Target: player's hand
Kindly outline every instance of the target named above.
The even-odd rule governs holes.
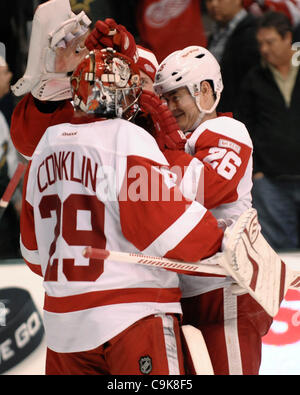
[[[140,108],[141,106],[142,111],[149,113],[152,118],[156,131],[157,141],[161,149],[184,150],[186,142],[186,138],[183,133],[179,128],[176,120],[171,112],[168,108],[166,104],[156,95],[152,91],[143,90],[139,100]]]
[[[104,21],[98,20],[95,24],[94,28],[88,36],[85,42],[86,47],[90,50],[95,49],[102,49],[110,47],[134,60],[136,62],[138,59],[136,44],[134,38],[131,33],[128,32],[126,28],[122,25],[117,24],[114,19],[106,18]]]

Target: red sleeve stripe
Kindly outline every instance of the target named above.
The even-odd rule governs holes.
[[[42,277],[43,277],[42,270],[41,272],[41,267],[40,265],[36,265],[31,263],[25,259],[24,258],[25,262],[30,269],[32,271],[36,274]]]
[[[145,255],[151,255],[155,254],[159,256],[164,256],[168,251],[173,249],[197,226],[202,219],[205,214],[207,210],[202,206],[198,203],[194,201],[189,206],[183,214],[171,225],[161,234],[145,249],[141,252]]]
[[[21,237],[20,240],[20,247],[23,258],[30,263],[35,266],[40,266],[40,259],[39,255],[38,250],[30,250],[25,247],[23,243]]]

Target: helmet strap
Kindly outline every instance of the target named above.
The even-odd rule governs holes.
[[[210,114],[214,111],[215,111],[218,104],[220,100],[220,92],[215,92],[216,98],[213,104],[210,109],[203,109],[200,104],[200,95],[196,96],[194,96],[196,104],[200,112],[201,113],[206,114]]]
[[[203,109],[200,104],[200,95],[192,95],[192,96],[194,99],[199,111],[199,115],[196,121],[191,128],[187,131],[184,132],[187,133],[195,130],[202,122],[205,115],[210,114],[215,110],[219,102],[220,98],[220,93],[216,93],[216,99],[214,103],[210,109]]]

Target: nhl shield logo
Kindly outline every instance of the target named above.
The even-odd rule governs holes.
[[[150,356],[144,356],[140,358],[139,362],[140,370],[142,374],[150,374],[150,373],[152,370],[152,360]]]

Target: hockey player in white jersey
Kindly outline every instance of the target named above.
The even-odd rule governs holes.
[[[211,53],[203,47],[191,46],[170,55],[161,63],[155,78],[154,90],[165,99],[179,126],[187,138],[185,151],[168,150],[164,152],[171,166],[180,166],[184,172],[180,187],[185,196],[200,202],[218,219],[226,220],[227,224],[234,223],[241,214],[251,207],[252,169],[252,143],[245,125],[232,118],[232,114],[218,114],[216,110],[223,88],[223,84],[219,65]],[[267,332],[273,320],[249,294],[237,295],[232,292],[232,277],[219,278],[213,277],[195,277],[182,275],[181,278],[182,300],[184,323],[193,325],[202,331],[210,354],[215,374],[258,374],[261,357],[261,339]]]
[[[82,61],[71,77],[74,104],[76,109],[73,119],[68,123],[59,124],[48,128],[41,139],[30,161],[25,179],[21,223],[21,249],[24,258],[31,269],[44,277],[45,296],[44,317],[47,345],[46,374],[184,374],[184,369],[179,330],[181,310],[178,274],[160,269],[110,261],[90,260],[82,256],[82,249],[87,246],[170,257],[190,261],[195,261],[213,254],[219,250],[223,234],[214,217],[201,204],[184,198],[174,182],[167,161],[150,134],[126,120],[133,115],[140,89],[138,70],[130,59],[112,50],[94,50]]]

